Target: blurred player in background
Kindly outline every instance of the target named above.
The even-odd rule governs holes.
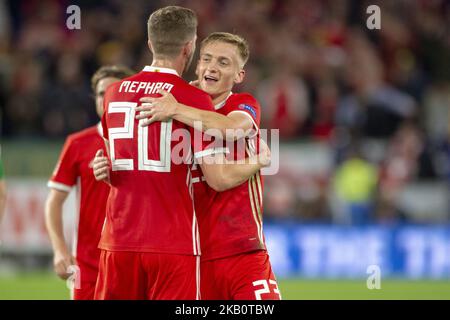
[[[0,226],[4,215],[6,203],[6,185],[4,177],[4,173],[3,164],[1,157],[1,145],[0,148]],[[1,242],[1,238],[0,240]]]
[[[238,185],[261,168],[263,164],[248,160],[243,165],[234,165],[224,161],[223,147],[216,148],[214,143],[202,138],[202,134],[177,121],[156,122],[148,126],[141,126],[142,122],[134,118],[140,98],[157,94],[158,89],[166,89],[183,103],[204,110],[213,111],[211,99],[206,93],[188,84],[180,76],[189,66],[195,50],[197,19],[193,10],[169,5],[152,13],[148,21],[149,47],[153,54],[153,66],[146,66],[143,71],[110,87],[105,94],[105,113],[102,119],[104,134],[108,146],[111,165],[109,180],[111,191],[107,206],[107,216],[100,243],[101,254],[95,299],[199,299],[199,284],[200,248],[197,221],[193,203],[191,167],[193,157],[198,160],[208,183],[216,189]],[[172,161],[172,150],[181,143],[188,147],[180,162]],[[178,133],[190,133],[190,139],[174,137]],[[107,165],[107,160],[102,157],[103,163]],[[199,139],[194,142],[196,135]]]
[[[201,273],[202,297],[206,299],[277,299],[281,298],[269,259],[262,229],[263,195],[263,181],[259,171],[244,183],[225,192],[217,192],[206,185],[200,169],[194,186],[195,194],[195,202],[199,220],[202,255]],[[136,109],[144,113],[137,118],[143,119],[150,117],[145,123],[170,119],[174,119],[193,127],[195,121],[202,121],[203,130],[218,129],[219,135],[235,142],[232,155],[235,160],[243,157],[238,151],[243,141],[249,156],[255,154],[259,140],[260,106],[254,97],[247,93],[235,94],[231,92],[233,85],[243,82],[245,74],[244,67],[249,57],[249,50],[247,42],[239,36],[227,33],[216,32],[203,39],[200,51],[200,59],[196,69],[199,87],[212,97],[216,112],[204,111],[179,104],[169,92],[162,92],[162,98],[142,98],[142,102],[152,104]]]
[[[105,218],[106,201],[109,193],[109,188],[106,184],[97,182],[92,175],[92,162],[96,152],[100,148],[104,147],[101,125],[99,124],[70,135],[65,143],[57,165],[48,184],[50,190],[46,204],[46,224],[54,252],[54,270],[61,279],[67,279],[70,275],[67,269],[71,266],[78,266],[80,279],[76,279],[75,283],[80,284],[74,286],[73,299],[78,300],[93,299],[98,269],[100,250],[97,248],[103,223]],[[96,111],[100,118],[103,113],[103,98],[106,88],[113,83],[133,74],[131,70],[123,67],[111,66],[106,66],[100,68],[93,76],[91,80],[93,90],[95,94]],[[68,248],[63,234],[63,205],[74,185],[76,186],[77,204],[77,213],[72,253]]]

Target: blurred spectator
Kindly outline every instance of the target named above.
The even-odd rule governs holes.
[[[356,147],[349,154],[347,159],[338,166],[335,172],[334,181],[334,191],[342,204],[342,212],[344,216],[344,220],[353,225],[368,224],[372,219],[375,191],[377,183],[377,169],[374,165],[363,159]]]
[[[330,79],[329,80],[325,80],[320,83],[317,88],[317,97],[316,106],[314,114],[311,132],[312,136],[317,139],[326,141],[331,139],[333,132],[335,123],[334,122],[336,108],[339,95],[338,89],[336,83]]]
[[[303,178],[298,179],[297,184],[298,186],[296,212],[296,216],[302,223],[332,223],[332,218],[331,209],[328,203],[328,179],[325,177],[304,175]]]
[[[389,145],[385,158],[380,168],[378,192],[378,205],[376,215],[378,222],[387,223],[394,223],[397,221],[403,221],[406,219],[405,215],[399,208],[398,204],[401,193],[407,185],[418,173],[418,158],[423,148],[423,143],[419,132],[415,126],[411,123],[405,123],[395,134]]]
[[[300,133],[310,111],[306,87],[302,81],[294,76],[286,69],[278,71],[273,77],[261,82],[258,91],[258,96],[262,105],[262,126],[267,128],[280,129],[280,138],[290,138],[297,137]]]
[[[337,117],[337,125],[350,128],[352,132],[358,133],[364,137],[389,138],[396,130],[402,121],[410,118],[416,114],[416,105],[412,97],[398,90],[384,81],[383,66],[375,51],[375,47],[369,43],[367,39],[359,32],[355,32],[352,36],[348,44],[348,49],[349,59],[346,72],[347,79],[347,83],[350,88],[350,93],[342,98],[338,106]]]
[[[446,140],[449,129],[450,109],[450,83],[439,83],[430,87],[425,94],[424,103],[425,127],[428,134],[433,140],[438,141]]]
[[[295,203],[296,197],[295,190],[290,180],[286,177],[279,176],[265,181],[264,213],[265,217],[269,219],[282,219],[291,218],[295,217]]]
[[[418,158],[423,148],[423,141],[417,128],[411,123],[404,123],[395,134],[388,147],[384,162],[381,169],[380,180],[381,187],[387,191],[393,191],[407,183],[416,176],[418,169]]]

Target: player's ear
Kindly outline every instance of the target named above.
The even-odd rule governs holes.
[[[194,53],[195,49],[195,39],[190,40],[192,41],[187,42],[184,48],[184,52],[186,56],[189,56]]]
[[[148,46],[150,50],[152,53],[153,55],[154,53],[152,44],[150,40],[148,40],[147,44],[148,42]]]
[[[243,82],[245,78],[245,71],[246,70],[242,69],[236,74],[234,81],[235,84],[238,84]]]
[[[189,55],[190,50],[189,49],[189,42],[188,42],[183,45],[181,53],[182,57],[188,57]]]

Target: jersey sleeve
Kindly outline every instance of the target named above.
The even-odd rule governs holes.
[[[79,174],[76,160],[76,156],[73,139],[67,138],[62,150],[60,157],[51,177],[48,183],[48,187],[61,191],[70,192],[72,186],[76,184],[76,181]]]
[[[197,159],[207,156],[221,153],[223,154],[228,153],[228,149],[224,145],[223,141],[215,138],[200,131],[192,128],[190,128],[191,140],[191,145],[193,146],[194,158]]]
[[[261,114],[260,106],[257,100],[252,96],[248,94],[241,94],[230,106],[230,110],[228,113],[228,115],[232,113],[240,113],[244,114],[249,117],[253,124],[254,128],[256,131],[255,135],[259,130]]]

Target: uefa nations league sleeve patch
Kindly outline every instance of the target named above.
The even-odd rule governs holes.
[[[238,107],[239,109],[248,111],[252,115],[255,120],[256,120],[257,117],[255,109],[252,106],[244,104],[240,104]]]

